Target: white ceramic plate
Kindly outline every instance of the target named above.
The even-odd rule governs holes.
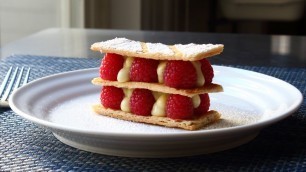
[[[91,69],[68,72],[55,75],[39,79],[30,83],[14,92],[9,101],[12,109],[18,114],[26,119],[51,130],[59,140],[68,145],[84,150],[103,154],[133,157],[173,157],[193,155],[208,153],[229,149],[240,145],[246,143],[254,138],[262,128],[285,118],[298,109],[302,101],[302,94],[293,86],[281,80],[269,76],[254,72],[228,67],[214,66],[215,74],[214,82],[223,85],[224,92],[210,94],[211,98],[211,109],[217,109],[222,115],[222,120],[218,123],[197,131],[188,131],[125,121],[115,119],[98,115],[91,111],[91,105],[99,102],[99,93],[101,88],[91,84],[91,79],[98,76],[98,69]]]

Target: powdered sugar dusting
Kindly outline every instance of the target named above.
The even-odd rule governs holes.
[[[100,43],[101,48],[105,48],[109,49],[110,48],[122,51],[129,51],[138,52],[142,52],[142,50],[141,43],[137,41],[130,40],[125,38],[116,38],[114,39],[105,41]]]
[[[166,45],[161,43],[146,43],[148,51],[148,53],[160,53],[166,55],[174,55],[174,52],[169,48],[170,47]]]
[[[188,44],[176,44],[170,47],[171,46],[161,43],[152,43],[146,42],[145,45],[146,48],[143,49],[142,45],[143,43],[139,41],[130,40],[126,38],[115,38],[110,40],[104,41],[97,43],[95,47],[99,47],[100,51],[102,52],[106,50],[113,51],[117,50],[122,53],[126,53],[138,55],[160,55],[159,59],[160,58],[164,58],[166,60],[175,60],[179,59],[190,60],[196,60],[192,58],[194,58],[200,54],[211,53],[210,55],[218,54],[222,52],[223,44],[196,44],[192,43]],[[214,48],[217,50],[213,53]]]
[[[262,116],[261,112],[255,111],[257,110],[251,109],[249,110],[240,108],[235,106],[225,105],[227,104],[214,103],[211,107],[212,109],[216,109],[222,116],[221,115],[221,120],[216,123],[212,125],[208,125],[205,129],[213,129],[228,128],[232,127],[245,125],[254,123],[258,122],[261,118]]]
[[[176,44],[174,45],[176,49],[182,53],[184,57],[193,56],[197,55],[198,54],[207,52],[219,47],[223,45],[217,44],[197,44],[191,43],[189,44]]]

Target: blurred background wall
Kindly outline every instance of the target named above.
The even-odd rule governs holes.
[[[305,5],[304,0],[0,0],[0,46],[4,45],[28,35],[50,27],[75,28],[119,29],[142,30],[177,31],[232,33],[271,34],[294,35],[306,35],[306,28]]]

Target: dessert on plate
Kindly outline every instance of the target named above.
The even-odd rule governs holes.
[[[119,119],[131,121],[189,130],[197,130],[204,126],[218,121],[221,115],[215,110],[210,110],[210,102],[209,93],[215,93],[223,91],[222,86],[212,82],[214,75],[213,69],[207,58],[213,56],[220,54],[223,50],[223,44],[183,44],[167,45],[160,43],[153,43],[136,41],[124,38],[115,38],[110,40],[94,43],[91,47],[91,49],[105,54],[100,67],[100,76],[92,80],[93,84],[102,86],[100,97],[100,103],[93,106],[93,110],[99,114]]]

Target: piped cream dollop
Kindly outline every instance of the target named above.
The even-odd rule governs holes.
[[[125,57],[125,62],[124,60],[123,68],[118,72],[117,77],[117,81],[120,82],[126,82],[130,80],[129,74],[131,66],[133,62],[134,58],[132,57]]]
[[[199,107],[199,106],[201,102],[200,96],[198,95],[196,95],[192,97],[193,107],[195,108]]]
[[[153,106],[151,113],[152,116],[157,116],[162,117],[166,116],[166,103],[168,95],[166,94],[160,94],[160,95],[157,99]]]
[[[205,79],[202,72],[201,67],[201,63],[198,61],[192,61],[192,63],[195,69],[196,69],[197,77],[197,86],[203,86],[205,83]]]
[[[157,68],[158,81],[159,83],[163,83],[164,82],[163,77],[167,62],[165,61],[160,61],[160,62]]]
[[[133,90],[134,89],[128,89],[124,88],[123,90],[124,94],[124,97],[122,101],[121,102],[120,107],[122,111],[126,112],[130,112],[130,98],[132,94]]]

